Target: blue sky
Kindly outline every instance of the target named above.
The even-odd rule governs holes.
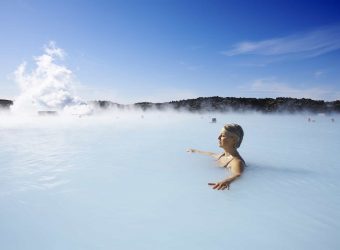
[[[340,99],[340,1],[293,1],[289,0],[255,1],[189,1],[161,0],[109,1],[97,0],[89,1],[0,0],[0,97],[13,99],[21,93],[13,78],[13,73],[22,62],[26,61],[29,66],[34,68],[34,57],[41,55],[45,46],[52,40],[68,54],[61,63],[69,68],[75,76],[77,94],[85,100],[101,99],[124,103],[144,101],[159,102],[200,97],[198,96],[273,97],[283,96],[331,100]]]

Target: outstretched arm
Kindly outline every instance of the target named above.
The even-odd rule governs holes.
[[[231,176],[230,176],[223,180],[219,182],[215,183],[208,183],[208,185],[211,185],[213,189],[222,190],[226,189],[226,187],[229,191],[229,187],[231,183],[242,175],[243,170],[244,166],[244,162],[242,160],[236,159],[234,161],[230,163],[231,165]]]
[[[203,151],[195,149],[187,149],[187,152],[192,153],[197,153],[213,157],[213,158],[217,159],[222,155],[220,154],[219,154],[211,152]]]

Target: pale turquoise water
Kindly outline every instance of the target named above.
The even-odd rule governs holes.
[[[35,249],[205,249],[339,249],[340,213],[340,170],[339,166],[340,130],[340,116],[332,116],[336,122],[331,122],[328,116],[312,116],[316,123],[307,123],[308,115],[285,116],[249,114],[240,115],[234,114],[196,115],[164,113],[160,114],[145,114],[142,120],[140,114],[116,115],[106,117],[60,118],[33,117],[19,118],[0,115],[0,239],[1,249],[12,250]],[[232,184],[230,191],[216,191],[209,188],[207,183],[225,178],[226,171],[215,167],[208,157],[185,153],[188,147],[217,151],[217,135],[224,122],[240,123],[246,133],[240,151],[249,165],[241,179]],[[217,124],[208,123],[212,117],[217,117]]]

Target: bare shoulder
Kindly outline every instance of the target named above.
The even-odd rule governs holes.
[[[232,172],[241,173],[242,173],[244,169],[245,163],[242,158],[236,157],[230,162],[230,165]]]

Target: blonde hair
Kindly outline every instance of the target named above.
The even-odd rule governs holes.
[[[237,141],[235,145],[236,148],[239,148],[242,142],[244,134],[243,130],[241,126],[237,124],[232,123],[230,124],[226,124],[224,127],[225,131],[234,135],[237,137]]]

